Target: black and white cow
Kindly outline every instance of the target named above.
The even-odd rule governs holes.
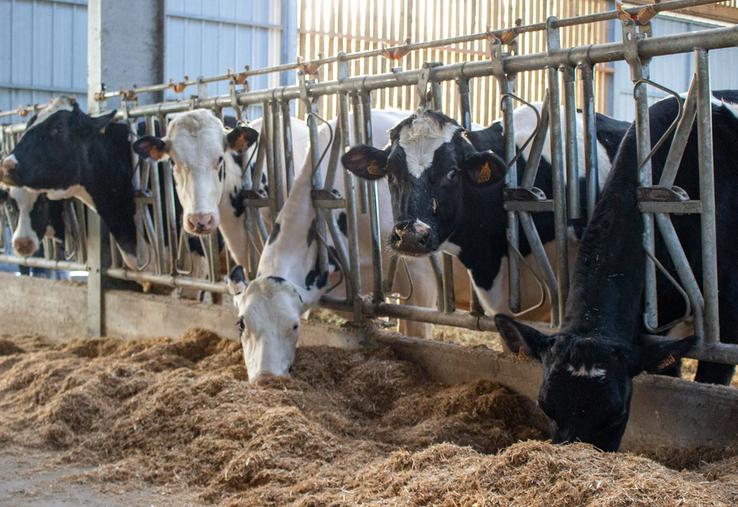
[[[506,316],[496,316],[498,328],[511,349],[522,348],[544,364],[544,377],[539,396],[539,404],[551,420],[554,442],[586,441],[610,452],[618,448],[628,420],[633,377],[643,371],[654,372],[674,363],[694,345],[696,337],[648,339],[641,336],[645,262],[642,240],[643,226],[636,193],[639,181],[635,129],[630,128],[614,162],[612,172],[581,242],[563,325],[559,333],[549,337]],[[738,206],[738,92],[727,91],[713,93],[719,100],[713,101],[713,128],[720,325],[724,342],[738,342],[734,331],[738,326],[738,267],[738,239],[735,234]],[[673,215],[672,220],[693,271],[698,274],[701,266],[700,215]],[[695,125],[684,153],[675,183],[693,197],[699,197],[699,157]],[[681,296],[659,272],[658,286],[659,322],[668,322],[680,316],[684,309]],[[653,146],[676,117],[678,109],[675,98],[658,102],[650,108],[651,141]],[[700,361],[696,377],[698,381],[729,384],[735,366]],[[668,141],[652,159],[654,180],[658,182],[670,146]],[[663,242],[658,240],[655,252],[676,279],[677,274],[666,253]]]
[[[341,278],[330,276],[339,269],[333,253],[328,272],[321,272],[318,263],[318,244],[320,239],[315,226],[315,212],[311,196],[312,176],[307,160],[296,176],[291,192],[277,218],[258,265],[257,277],[251,282],[247,281],[241,266],[236,267],[229,277],[228,284],[238,310],[244,356],[250,381],[269,375],[282,376],[288,374],[293,361],[300,330],[300,318],[303,313],[316,305],[322,295]],[[435,284],[430,265],[426,259],[409,259],[408,265],[414,286],[409,304],[431,306],[436,300]],[[403,111],[374,111],[372,115],[373,139],[377,146],[385,145],[388,139],[387,131],[408,114]],[[358,218],[361,274],[365,284],[371,281],[372,269],[368,213]],[[386,238],[393,224],[389,193],[385,182],[379,184],[381,223]],[[403,330],[409,334],[428,336],[430,329],[428,325],[414,323],[417,328],[409,327]],[[330,140],[329,130],[324,124],[319,131],[321,147],[327,147]],[[409,293],[409,285],[404,276],[397,276],[397,289],[402,293]],[[344,174],[339,169],[333,187],[343,194]],[[345,214],[341,213],[338,218],[339,227],[345,231]],[[340,284],[332,295],[344,294],[345,284]],[[324,177],[327,164],[325,158],[320,170]],[[333,248],[330,238],[325,238],[332,252]]]
[[[177,193],[184,212],[184,228],[191,234],[210,234],[218,227],[236,263],[245,265],[248,261],[249,240],[245,223],[241,194],[243,174],[236,156],[251,160],[263,121],[259,118],[247,126],[237,126],[226,133],[222,122],[210,110],[200,109],[174,115],[168,126],[166,137],[143,136],[134,143],[134,149],[141,157],[159,160],[170,158],[174,165],[174,177]],[[295,167],[301,167],[307,156],[309,144],[307,127],[301,120],[291,117]]]
[[[501,157],[504,152],[502,123],[498,121],[487,129],[476,131],[466,131],[457,122],[441,113],[430,111],[421,111],[407,118],[393,129],[390,136],[391,143],[383,149],[361,145],[351,149],[342,158],[344,166],[359,177],[374,180],[387,177],[395,218],[395,226],[390,241],[390,247],[401,254],[417,256],[443,251],[456,255],[469,271],[482,306],[487,314],[509,313],[507,263],[506,212],[503,206],[503,191],[507,168]],[[611,162],[628,124],[597,114],[597,153],[600,183],[605,181]],[[528,106],[514,110],[516,145],[520,148],[535,129],[536,115]],[[552,192],[550,157],[550,140],[546,139],[535,185],[550,196]],[[552,213],[535,214],[535,222],[550,259],[553,255],[554,226]],[[527,270],[522,270],[523,303],[527,308],[537,301],[539,293]],[[577,114],[580,178],[584,177],[582,114]],[[530,246],[522,237],[520,249],[524,256],[530,256]],[[528,151],[519,159],[517,168],[520,174],[525,164]],[[576,240],[573,234],[570,249],[572,260],[576,250]],[[540,318],[547,316],[547,308],[542,308]]]

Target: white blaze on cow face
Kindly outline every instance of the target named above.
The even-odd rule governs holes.
[[[178,195],[183,208],[185,229],[191,234],[205,234],[213,232],[220,224],[219,204],[224,191],[225,155],[224,132],[222,122],[209,110],[197,110],[176,115],[168,127],[168,135],[165,141],[169,155],[174,163],[173,174]]]
[[[451,141],[455,133],[460,129],[459,125],[452,123],[439,124],[438,120],[420,112],[412,123],[400,129],[398,141],[404,151],[408,170],[414,177],[418,178],[431,166],[436,150],[445,143]]]
[[[12,239],[13,249],[16,253],[22,256],[29,256],[34,254],[40,246],[38,237],[32,226],[31,217],[31,213],[35,203],[39,195],[19,187],[10,187],[8,191],[10,196],[15,202],[18,209],[18,222],[14,230]]]
[[[300,295],[293,284],[282,278],[272,276],[259,278],[249,284],[246,290],[234,296],[234,302],[237,306],[241,327],[241,339],[249,381],[254,382],[261,377],[274,376],[287,376],[293,363],[299,334],[300,316],[305,309]]]

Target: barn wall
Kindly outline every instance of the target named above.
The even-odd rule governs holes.
[[[229,68],[240,71],[245,66],[262,67],[295,60],[296,36],[296,0],[165,0],[165,48],[163,60],[165,79],[181,80],[185,75],[195,78],[201,75],[214,75],[223,73]],[[0,0],[0,110],[4,111],[27,105],[47,102],[53,96],[63,94],[76,96],[84,108],[87,100],[87,0]],[[249,84],[256,89],[280,84],[280,75],[254,77]],[[210,95],[228,93],[225,83],[209,84],[207,91]],[[136,26],[122,27],[132,38],[137,36]],[[0,118],[0,123],[18,122],[18,117]],[[282,79],[294,80],[294,73],[285,73]],[[185,93],[187,97],[197,92],[190,87]],[[177,97],[171,90],[165,97],[169,99]],[[111,106],[117,106],[117,101],[111,101]]]
[[[20,105],[43,103],[53,96],[63,94],[76,96],[81,104],[85,104],[87,95],[87,0],[0,0],[0,110],[14,109]],[[18,117],[3,119],[3,122],[18,121]]]

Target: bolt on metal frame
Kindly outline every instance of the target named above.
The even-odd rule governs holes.
[[[529,266],[552,305],[552,325],[560,324],[568,290],[567,220],[591,216],[599,189],[595,131],[593,65],[625,59],[633,74],[641,181],[639,197],[647,232],[643,239],[649,265],[644,319],[648,329],[658,330],[655,282],[658,262],[653,255],[654,234],[657,227],[677,268],[681,290],[689,302],[696,331],[704,338],[692,355],[700,359],[738,364],[738,346],[719,343],[715,249],[715,219],[708,50],[738,45],[738,26],[650,38],[647,20],[659,11],[715,2],[680,0],[563,20],[549,18],[546,23],[404,46],[407,50],[451,44],[484,37],[490,39],[490,60],[446,65],[426,65],[422,69],[367,76],[348,76],[348,60],[376,55],[378,50],[332,57],[308,63],[339,62],[339,79],[327,82],[307,78],[309,67],[303,63],[289,68],[302,68],[297,85],[249,92],[245,76],[243,92],[237,94],[233,85],[228,96],[206,97],[141,106],[128,99],[118,118],[147,117],[152,129],[154,116],[165,126],[165,115],[202,106],[222,112],[223,107],[241,107],[262,104],[264,122],[256,161],[265,159],[270,183],[268,193],[262,192],[259,168],[249,177],[245,174],[246,227],[253,238],[254,251],[249,268],[253,277],[258,256],[257,244],[267,238],[260,210],[268,206],[273,222],[290,187],[294,169],[290,149],[289,100],[301,100],[306,107],[311,146],[310,163],[315,175],[313,197],[321,238],[332,237],[348,285],[347,298],[324,297],[324,306],[352,312],[357,323],[366,317],[383,316],[494,331],[492,318],[453,310],[451,274],[446,261],[439,267],[441,310],[384,303],[383,293],[387,285],[382,279],[378,200],[374,183],[361,192],[352,175],[346,174],[342,196],[332,191],[338,159],[349,143],[349,104],[353,105],[355,139],[371,142],[370,95],[376,89],[418,85],[422,102],[437,96],[444,81],[467,82],[476,77],[495,76],[503,89],[503,118],[506,160],[514,166],[508,171],[505,207],[508,213],[508,232],[511,284],[510,307],[522,312],[520,297],[519,229],[526,235],[536,266]],[[645,87],[654,84],[648,81],[648,62],[652,57],[694,51],[698,68],[681,117],[675,124],[675,135],[661,182],[653,186],[649,162],[651,150]],[[174,263],[162,253],[164,231],[158,214],[171,215],[169,203],[153,205],[159,198],[157,171],[143,164],[139,176],[143,189],[151,189],[151,209],[143,217],[140,241],[146,236],[158,249],[153,271],[137,272],[114,266],[106,271],[107,276],[222,292],[223,284],[180,276],[172,267]],[[539,114],[539,126],[529,140],[531,149],[526,165],[518,182],[513,115],[515,74],[545,69],[548,76],[548,95]],[[669,217],[671,213],[701,213],[703,244],[702,292],[683,254]],[[623,20],[624,41],[560,49],[559,27],[618,18]],[[700,200],[685,196],[673,183],[680,156],[696,118],[700,153]],[[365,210],[370,213],[374,264],[373,298],[363,299],[358,268],[357,214]],[[318,140],[317,100],[328,95],[338,95],[340,108],[331,146],[321,150]],[[576,69],[582,82],[585,174],[585,208],[581,207],[578,184],[576,129]],[[546,31],[547,52],[524,55],[502,52],[502,35],[509,44],[516,34],[536,30]],[[554,213],[556,270],[550,265],[532,218],[533,213]],[[547,197],[534,184],[546,131],[550,137],[553,193]],[[341,238],[333,211],[345,208],[348,220],[348,240]],[[459,86],[464,123],[468,125],[468,87]],[[319,262],[324,269],[328,263],[327,247],[320,241]],[[329,156],[324,182],[320,180],[318,170],[324,156]],[[260,73],[283,71],[285,65],[251,72]],[[164,192],[171,191],[170,172],[165,175]],[[6,134],[23,130],[13,126],[6,129]],[[175,233],[167,231],[170,246]]]

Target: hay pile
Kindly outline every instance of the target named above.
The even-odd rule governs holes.
[[[161,338],[128,342],[112,339],[88,340],[54,344],[36,338],[3,342],[0,366],[0,444],[59,449],[65,460],[101,466],[84,480],[129,482],[139,480],[197,489],[204,501],[237,505],[292,504],[303,505],[399,504],[578,505],[673,505],[677,504],[730,505],[738,501],[737,463],[678,473],[639,456],[604,455],[585,445],[558,447],[534,440],[545,438],[545,421],[532,404],[490,381],[447,387],[430,382],[416,366],[395,359],[388,350],[349,352],[321,347],[299,349],[292,379],[249,386],[237,344],[196,329],[175,340]]]

